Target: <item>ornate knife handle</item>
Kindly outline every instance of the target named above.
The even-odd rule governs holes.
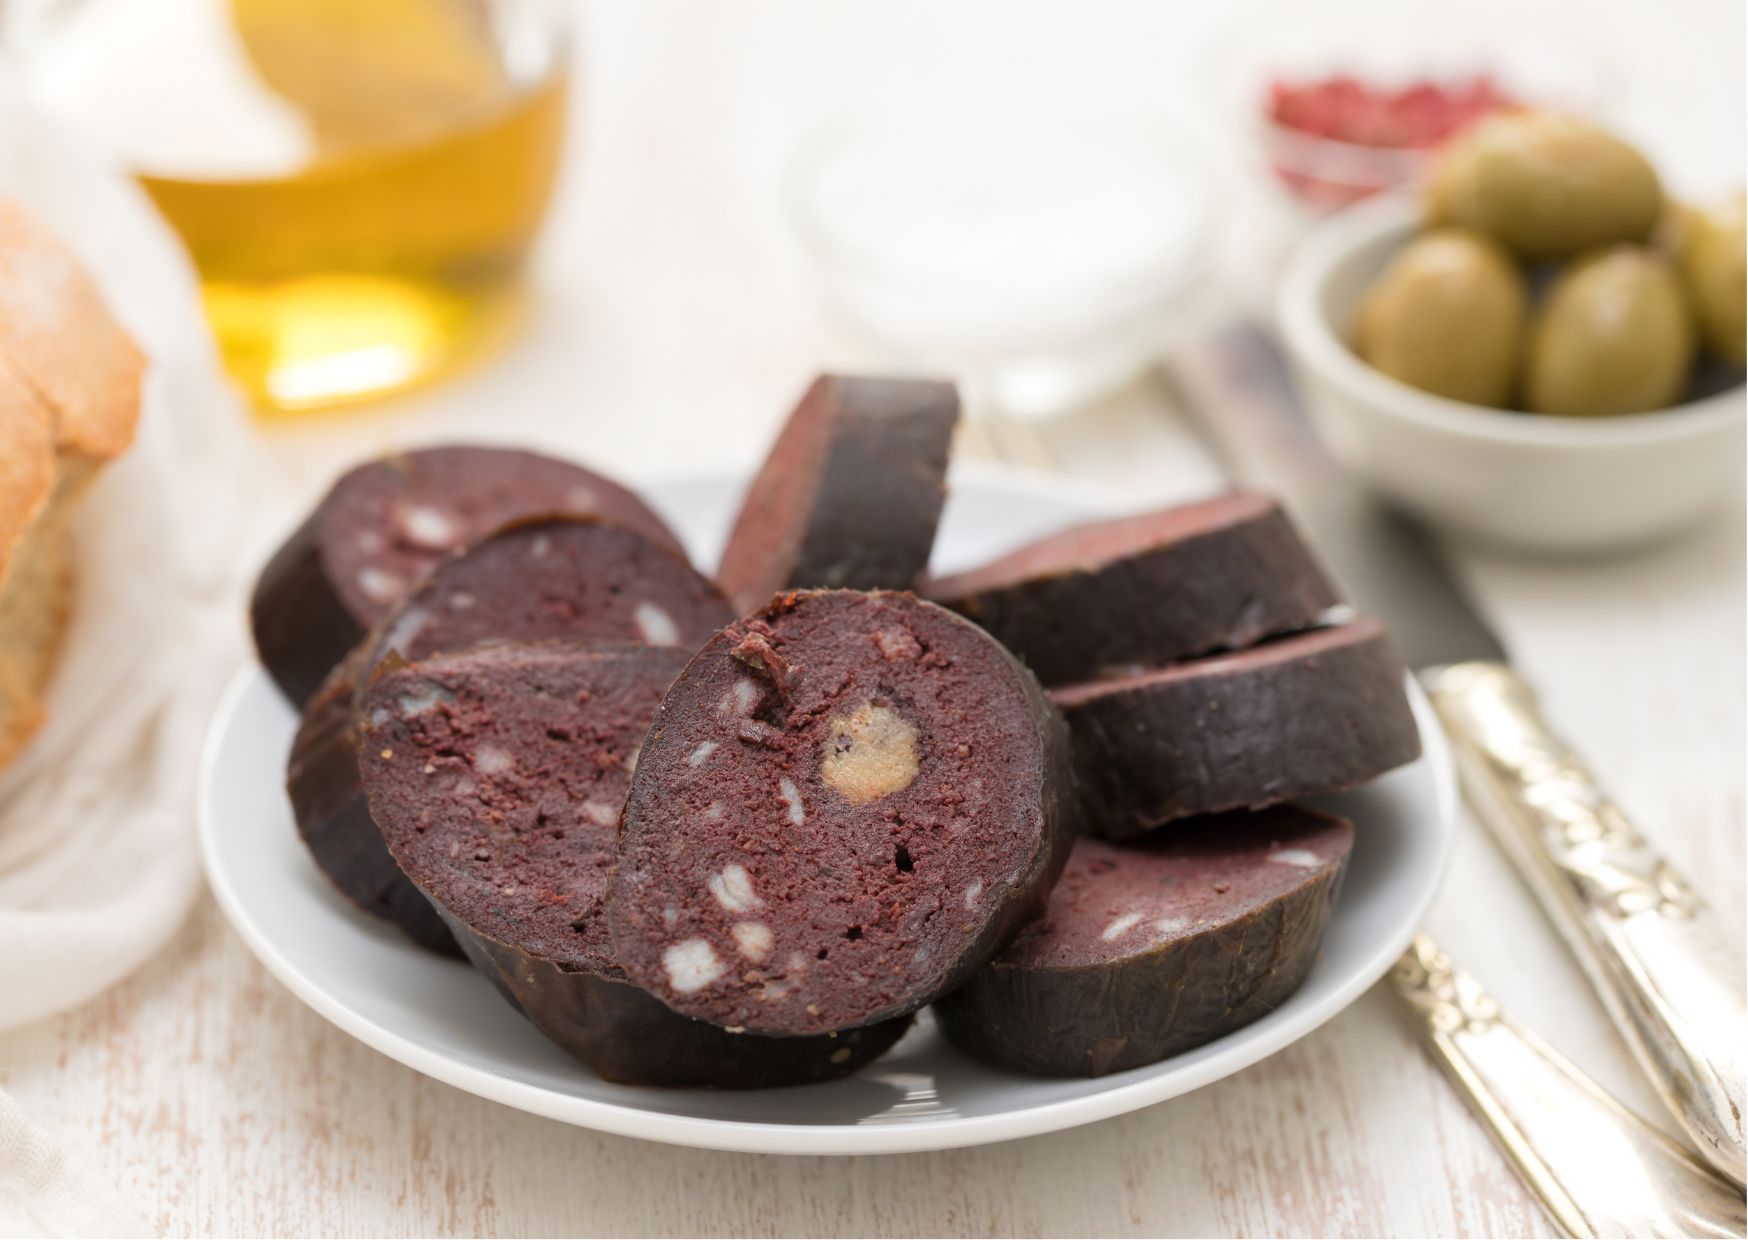
[[[1709,1162],[1737,1185],[1744,1182],[1744,1058],[1748,1053],[1748,1013],[1743,966],[1721,922],[1608,798],[1583,760],[1550,732],[1526,683],[1503,664],[1481,661],[1433,669],[1423,679],[1452,740],[1467,798],[1529,884],[1575,955],[1658,1092]]]
[[[1740,1236],[1747,1224],[1743,1195],[1668,1137],[1626,1109],[1536,1037],[1509,1020],[1474,978],[1458,968],[1430,939],[1421,934],[1397,962],[1388,980],[1415,1020],[1416,1029],[1488,1131],[1559,1226],[1571,1236]]]

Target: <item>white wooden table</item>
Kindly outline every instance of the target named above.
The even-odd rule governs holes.
[[[89,1151],[165,1234],[1533,1234],[1550,1225],[1434,1069],[1380,989],[1277,1057],[1187,1097],[1083,1129],[988,1148],[882,1159],[767,1158],[676,1149],[574,1129],[495,1106],[414,1074],[333,1029],[271,980],[205,898],[172,947],[124,985],[82,1009],[0,1037],[0,1080],[36,1121]],[[387,445],[456,434],[506,434],[563,447],[631,478],[751,463],[809,372],[867,358],[822,321],[771,191],[786,148],[829,104],[965,65],[969,56],[1048,68],[1074,87],[1158,100],[1163,81],[1195,60],[1194,19],[1164,5],[1101,4],[1058,9],[795,3],[740,8],[643,4],[589,7],[574,155],[543,252],[530,329],[503,357],[443,388],[367,413],[310,420],[271,432],[288,521],[342,463]],[[1744,517],[1739,507],[1679,544],[1611,563],[1548,566],[1464,555],[1473,583],[1543,692],[1553,720],[1593,759],[1623,803],[1718,906],[1743,909]],[[1515,1013],[1648,1116],[1657,1106],[1529,897],[1475,826],[1467,825],[1429,929]],[[1742,16],[1737,5],[1696,5],[1681,18],[1647,6],[1624,44],[1653,86],[1632,114],[1635,133],[1672,145],[1702,188],[1741,178]],[[1204,487],[1211,476],[1167,411],[1139,391],[1043,432],[1064,467],[1143,504]]]

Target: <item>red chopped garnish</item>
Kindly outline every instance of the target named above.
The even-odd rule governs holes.
[[[1268,115],[1276,124],[1317,137],[1365,146],[1399,149],[1429,149],[1437,146],[1459,129],[1488,112],[1513,103],[1512,99],[1498,88],[1490,73],[1464,81],[1439,83],[1425,79],[1399,88],[1374,88],[1350,76],[1338,75],[1312,82],[1291,82],[1278,79],[1270,84]]]
[[[1378,162],[1357,161],[1351,153],[1278,143],[1272,159],[1276,176],[1303,200],[1320,207],[1339,207],[1379,191],[1401,187],[1408,164],[1388,161],[1388,155],[1430,152],[1481,115],[1515,104],[1488,73],[1457,81],[1419,80],[1397,88],[1377,88],[1344,73],[1309,82],[1277,79],[1269,84],[1265,115],[1281,130],[1378,152]]]

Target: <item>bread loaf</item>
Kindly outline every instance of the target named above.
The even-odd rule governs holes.
[[[43,698],[70,617],[74,582],[68,527],[68,512],[101,466],[129,446],[137,420],[143,356],[106,309],[97,290],[70,251],[16,205],[0,200],[0,769],[10,764],[44,720]]]

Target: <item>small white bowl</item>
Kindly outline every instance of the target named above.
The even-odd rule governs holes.
[[[1655,541],[1695,522],[1743,486],[1745,392],[1743,385],[1667,410],[1631,416],[1577,418],[1502,411],[1438,397],[1396,381],[1363,362],[1348,344],[1349,329],[1362,294],[1417,226],[1417,210],[1411,200],[1395,199],[1367,203],[1334,216],[1307,237],[1289,263],[1279,291],[1278,316],[1313,421],[1330,450],[1385,497],[1451,531],[1494,546],[1545,554],[1597,553]]]

